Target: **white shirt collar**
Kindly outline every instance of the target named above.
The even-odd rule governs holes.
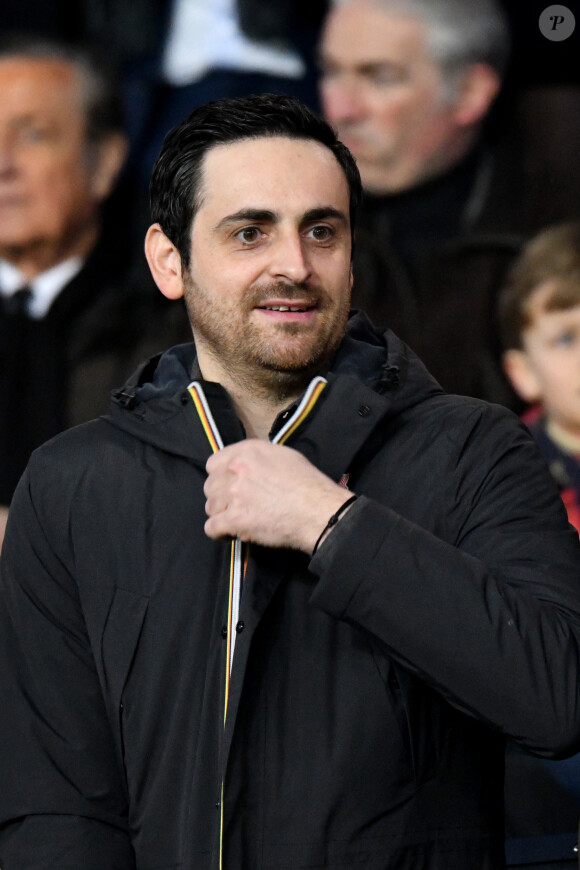
[[[28,309],[29,316],[35,319],[42,319],[48,312],[53,302],[63,289],[78,273],[81,269],[84,261],[82,257],[76,256],[68,259],[40,274],[30,281],[26,280],[25,276],[17,268],[7,261],[0,260],[0,295],[5,296],[10,296],[25,286],[30,288],[32,295]]]

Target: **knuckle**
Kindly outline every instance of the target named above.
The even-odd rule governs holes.
[[[247,463],[244,459],[240,458],[234,458],[230,463],[229,470],[238,478],[247,476],[249,472],[249,468]]]
[[[230,499],[230,503],[241,502],[243,499],[244,481],[238,478],[231,482],[229,489]]]

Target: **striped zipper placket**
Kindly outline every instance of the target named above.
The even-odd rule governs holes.
[[[236,538],[231,543],[228,596],[227,635],[227,647],[225,684],[224,725],[226,716],[229,696],[229,682],[233,662],[236,634],[235,627],[238,623],[239,609],[245,572],[247,565],[247,553],[248,547],[244,546],[243,542]],[[223,448],[224,444],[210,409],[201,385],[194,381],[187,387],[192,398],[212,451],[216,453]]]
[[[319,376],[312,380],[296,410],[290,418],[272,439],[272,443],[284,444],[288,439],[299,427],[310,413],[327,384],[326,378]]]
[[[236,538],[231,542],[228,597],[227,634],[227,647],[224,700],[223,723],[225,727],[229,699],[230,679],[231,675],[242,591],[247,568],[249,553],[249,545]],[[327,383],[325,378],[318,376],[311,381],[295,411],[272,439],[272,443],[284,444],[306,419],[314,407]],[[218,452],[224,445],[200,382],[193,381],[187,386],[213,454]],[[222,782],[220,806],[220,829],[219,868],[222,870],[223,850],[223,792],[224,786]]]

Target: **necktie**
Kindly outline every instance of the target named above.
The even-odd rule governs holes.
[[[32,292],[29,287],[22,287],[10,296],[4,296],[2,299],[2,305],[6,314],[12,317],[26,315],[28,311],[29,302],[32,296]]]

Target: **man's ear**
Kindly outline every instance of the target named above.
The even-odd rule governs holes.
[[[91,159],[91,170],[90,184],[91,190],[97,202],[102,202],[110,195],[126,160],[128,149],[128,140],[123,134],[111,134],[105,137],[94,146],[95,150]]]
[[[161,293],[170,299],[175,300],[183,296],[184,290],[182,276],[182,267],[181,258],[175,246],[164,233],[159,224],[156,223],[149,227],[145,239],[145,254],[152,275]]]
[[[504,369],[514,389],[522,399],[530,404],[534,404],[542,400],[541,387],[528,355],[524,350],[511,349],[503,353],[502,360]]]
[[[462,79],[455,114],[456,121],[459,125],[465,127],[473,126],[481,122],[487,115],[501,87],[501,81],[497,72],[490,65],[483,63],[477,63],[469,67]]]

